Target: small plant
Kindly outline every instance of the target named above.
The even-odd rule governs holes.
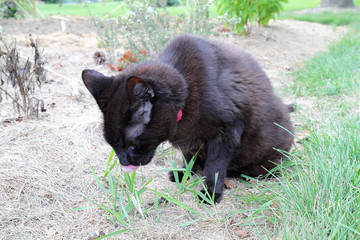
[[[191,162],[187,163],[184,157],[185,168],[181,168],[177,167],[175,160],[171,160],[172,168],[163,170],[161,171],[173,172],[176,185],[178,191],[176,196],[171,196],[175,199],[180,200],[182,194],[189,192],[193,196],[195,200],[198,204],[202,204],[204,202],[211,205],[214,205],[214,201],[215,193],[210,195],[204,183],[205,177],[198,178],[194,178],[193,175],[194,174],[192,170],[196,159],[196,155],[189,161]],[[202,191],[198,190],[201,186],[204,190]],[[217,176],[216,176],[215,184],[216,185],[217,180]]]
[[[114,62],[116,57],[115,53],[117,48],[121,47],[121,40],[118,34],[117,33],[117,26],[116,22],[112,19],[110,18],[106,20],[104,20],[97,18],[92,18],[93,22],[97,29],[98,39],[98,46],[106,49],[106,53],[108,57],[108,61],[112,63]]]
[[[186,20],[184,24],[184,28],[183,32],[188,33],[198,34],[204,36],[209,36],[214,25],[210,22],[209,13],[209,8],[213,5],[213,1],[211,0],[193,0],[190,5],[191,8]]]
[[[192,169],[195,162],[196,156],[194,156],[189,163],[186,162],[184,157],[185,168],[178,168],[174,159],[171,160],[172,168],[166,169],[161,170],[161,172],[173,172],[178,192],[176,196],[172,194],[166,189],[165,189],[170,195],[174,200],[180,200],[182,194],[187,193],[185,192],[190,192],[191,194],[198,203],[204,201],[208,204],[214,205],[214,194],[212,197],[205,189],[205,194],[199,191],[198,187],[202,186],[204,190],[205,188],[204,181],[204,177],[198,178],[194,178]],[[106,168],[104,173],[104,177],[107,177],[110,172],[114,167],[119,165],[118,159],[115,155],[114,149],[111,149]],[[166,154],[174,154],[175,157],[175,152],[174,151]]]
[[[175,37],[184,33],[195,33],[208,36],[212,25],[209,21],[209,8],[211,5],[211,0],[194,0],[191,5],[191,9],[187,15],[171,16],[168,11],[166,1],[150,0],[141,0],[136,1],[130,0],[123,0],[128,9],[127,13],[114,19],[110,18],[105,21],[102,19],[94,19],[94,24],[98,27],[99,46],[106,48],[110,63],[120,64],[120,69],[126,68],[126,63],[119,63],[116,59],[116,50],[120,47],[131,52],[136,60],[140,62],[153,58],[158,52],[162,50],[167,43]]]
[[[2,18],[15,18],[15,17],[19,10],[17,6],[14,1],[1,0],[0,5],[1,12]]]
[[[286,0],[226,0],[216,0],[217,9],[219,14],[224,16],[226,22],[226,28],[230,23],[234,23],[233,28],[236,32],[244,35],[250,32],[250,25],[256,22],[265,26],[269,23],[270,19],[275,19],[275,16],[279,14],[282,9],[281,3],[285,3],[288,1]]]
[[[7,88],[4,87],[5,83],[2,79],[0,85],[0,102],[2,99],[2,92],[13,101],[14,109],[21,115],[25,116],[25,118],[32,117],[38,117],[40,111],[45,111],[43,100],[36,98],[35,95],[36,90],[41,87],[41,83],[45,80],[44,63],[41,58],[41,54],[38,49],[37,42],[36,44],[30,35],[30,46],[34,49],[35,53],[34,60],[27,59],[24,66],[20,66],[20,56],[16,48],[16,43],[9,47],[5,41],[1,39],[4,46],[5,50],[0,49],[0,56],[5,62],[2,72],[6,78],[6,84]]]
[[[90,168],[97,184],[103,193],[105,200],[104,202],[98,203],[88,198],[88,200],[98,208],[104,210],[109,220],[116,226],[122,226],[125,228],[102,237],[104,238],[116,235],[131,230],[131,221],[129,216],[131,212],[136,211],[144,218],[147,211],[144,207],[144,201],[142,197],[143,193],[147,190],[147,185],[151,183],[152,179],[145,182],[144,177],[142,177],[139,190],[136,189],[136,174],[135,170],[132,174],[123,173],[121,176],[114,172],[110,172],[107,174],[108,182],[108,188],[105,188],[101,183],[97,175],[90,164]],[[73,210],[81,210],[88,209],[88,207],[78,207]]]
[[[208,216],[213,217],[214,215],[204,203],[204,201],[208,204],[213,206],[216,212],[214,201],[214,194],[212,197],[205,189],[204,193],[199,190],[200,187],[206,189],[204,185],[204,178],[193,178],[192,173],[192,167],[196,161],[194,157],[185,168],[178,168],[174,160],[172,160],[172,168],[160,170],[163,171],[174,171],[177,189],[176,195],[166,188],[162,189],[153,189],[147,188],[153,179],[146,181],[143,175],[141,177],[141,185],[136,184],[136,170],[130,174],[121,172],[119,162],[112,149],[108,160],[107,167],[104,173],[104,178],[108,179],[108,187],[104,187],[91,165],[90,168],[97,184],[104,196],[105,201],[99,203],[92,200],[85,196],[96,208],[104,210],[109,220],[117,226],[122,226],[123,229],[109,234],[101,238],[113,236],[128,231],[132,231],[130,216],[132,216],[137,212],[145,222],[147,214],[151,209],[155,209],[155,213],[157,217],[157,222],[159,222],[161,217],[161,209],[165,206],[166,202],[170,202],[186,210],[197,217],[196,219],[186,223],[180,224],[179,227],[187,225],[203,219],[207,219]],[[194,198],[200,207],[202,207],[207,214],[205,215],[199,211],[192,208],[182,202],[182,195],[189,192]],[[146,204],[143,198],[144,191],[149,191],[154,193],[154,204]],[[80,207],[73,210],[82,210],[87,209],[90,207]],[[178,172],[182,172],[182,180],[178,176]],[[115,172],[120,170],[120,175]],[[165,154],[175,154],[173,152]]]
[[[24,17],[24,15],[31,15],[35,17],[38,16],[42,16],[38,9],[37,8],[34,0],[0,0],[0,16],[3,18],[13,18]]]
[[[140,61],[145,60],[146,57],[138,52],[147,51],[147,57],[151,57],[157,51],[163,47],[174,35],[174,27],[170,26],[171,21],[169,15],[165,12],[160,12],[157,6],[159,1],[153,0],[145,0],[139,1],[125,0],[124,2],[128,8],[128,12],[124,16],[120,16],[114,19],[110,18],[106,20],[95,18],[93,19],[94,23],[98,30],[99,46],[105,47],[111,63],[116,63],[116,50],[120,47],[133,53],[135,58]]]

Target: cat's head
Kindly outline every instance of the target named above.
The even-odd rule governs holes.
[[[92,70],[84,70],[82,74],[83,82],[95,99],[104,116],[104,135],[106,140],[114,149],[125,172],[129,172],[136,170],[138,166],[145,165],[150,162],[158,145],[169,138],[175,131],[177,122],[176,120],[179,109],[170,101],[165,101],[161,96],[157,96],[157,91],[152,88],[148,82],[141,77],[121,75],[113,77],[107,77],[100,73]]]

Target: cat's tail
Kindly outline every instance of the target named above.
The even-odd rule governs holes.
[[[294,107],[294,103],[290,104],[287,104],[286,106],[289,112],[294,112],[295,111]]]

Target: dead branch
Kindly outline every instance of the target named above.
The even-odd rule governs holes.
[[[25,117],[34,116],[38,117],[39,108],[44,112],[43,101],[34,97],[35,91],[37,87],[41,87],[42,78],[44,73],[44,63],[41,59],[41,55],[35,42],[30,35],[29,39],[30,41],[30,45],[35,51],[34,62],[27,58],[24,67],[19,67],[19,54],[16,49],[16,41],[13,47],[9,47],[4,40],[0,39],[6,49],[6,51],[0,49],[0,57],[3,57],[5,61],[5,70],[1,71],[7,76],[6,81],[11,84],[14,90],[14,94],[10,94],[5,88],[0,88],[1,91],[13,101],[14,107],[20,114],[23,113]],[[4,83],[1,80],[1,85]]]

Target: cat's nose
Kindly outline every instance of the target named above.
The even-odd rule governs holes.
[[[123,166],[127,166],[131,164],[128,162],[127,155],[126,151],[121,149],[117,149],[116,151],[115,149],[116,155],[117,155],[121,165]]]

